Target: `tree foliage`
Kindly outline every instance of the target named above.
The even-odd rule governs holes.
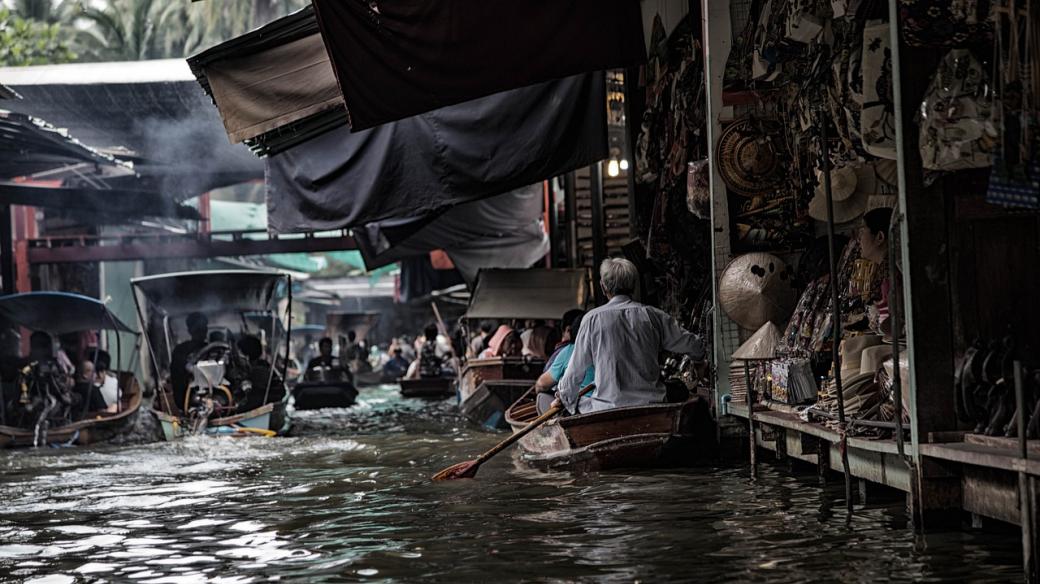
[[[20,66],[62,63],[74,60],[76,55],[68,44],[60,25],[22,18],[13,14],[9,9],[0,8],[0,65],[9,66]]]
[[[49,42],[65,37],[64,51],[55,50],[50,61],[33,46],[34,59],[27,61],[19,58],[18,63],[65,62],[76,56],[82,61],[136,60],[171,58],[181,58],[246,32],[307,5],[310,0],[205,0],[200,3],[184,0],[53,0],[13,0],[13,18],[28,24],[37,36]],[[29,50],[20,44],[17,52],[22,55]]]

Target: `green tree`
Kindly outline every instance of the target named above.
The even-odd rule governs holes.
[[[60,26],[22,18],[11,13],[10,9],[0,8],[0,65],[13,66],[37,65],[69,62],[77,57],[68,44]]]
[[[72,0],[14,0],[12,13],[24,19],[33,20],[53,24],[67,24],[71,22],[71,16],[76,7]]]
[[[157,59],[183,56],[180,47],[180,37],[185,28],[181,21],[183,15],[178,2],[168,2],[164,0],[111,0],[102,8],[80,2],[75,18],[86,25],[77,36],[76,47],[90,60],[112,61]]]

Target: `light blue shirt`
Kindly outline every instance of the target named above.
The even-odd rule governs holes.
[[[559,382],[566,372],[574,347],[574,343],[569,343],[560,349],[557,356],[549,367],[548,372],[555,382]],[[581,383],[582,388],[594,383],[595,369],[591,366],[586,369],[585,375]]]
[[[683,329],[670,315],[659,309],[636,302],[627,296],[617,295],[605,305],[588,312],[583,319],[566,371],[559,383],[557,392],[564,406],[572,413],[587,413],[619,407],[663,403],[666,391],[660,380],[659,354],[663,351],[690,355],[699,361],[705,357],[704,345],[699,337]],[[596,388],[590,397],[580,397],[583,374],[590,365],[594,366]]]

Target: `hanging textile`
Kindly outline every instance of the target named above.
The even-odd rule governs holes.
[[[302,232],[354,227],[393,218],[419,218],[462,203],[496,195],[592,164],[607,157],[604,78],[601,73],[582,75],[502,93],[356,133],[342,126],[265,160],[269,228],[276,232]]]
[[[377,0],[314,0],[319,24],[343,93],[353,129],[357,131],[506,90],[586,72],[634,66],[646,60],[640,6],[638,0],[616,0],[606,5],[598,0],[528,0],[520,3],[497,0],[442,0],[435,2],[384,2]]]
[[[396,220],[373,224],[354,231],[354,236],[359,246],[367,269],[371,270],[410,257],[427,255],[432,251],[441,249],[447,252],[455,266],[467,281],[472,283],[481,268],[527,268],[545,256],[549,249],[548,237],[541,222],[543,207],[543,186],[539,183],[497,196],[457,206],[434,218]]]
[[[892,78],[892,62],[890,46],[890,28],[888,22],[877,20],[868,22],[864,29],[862,55],[863,103],[860,119],[863,147],[870,154],[879,158],[896,159],[895,118]]]

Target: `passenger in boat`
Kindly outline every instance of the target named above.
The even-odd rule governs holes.
[[[487,322],[483,322],[480,326],[479,332],[473,336],[469,344],[467,356],[471,358],[475,358],[480,355],[482,351],[486,348],[486,343],[490,338],[493,328],[491,323]]]
[[[525,332],[527,336],[521,335],[522,343],[522,355],[532,357],[538,359],[547,359],[548,355],[547,350],[551,339],[553,335],[554,329],[543,324],[540,324]]]
[[[207,345],[208,319],[203,313],[193,312],[186,317],[186,325],[190,338],[176,346],[171,353],[170,372],[170,380],[175,404],[184,404],[191,377],[187,369],[191,356]]]
[[[108,352],[100,349],[94,349],[88,355],[88,359],[94,364],[95,370],[95,384],[105,404],[105,411],[112,413],[118,411],[118,406],[121,396],[117,376],[111,372],[111,358]]]
[[[285,388],[281,377],[278,372],[273,370],[271,365],[263,356],[263,348],[261,340],[254,335],[245,335],[238,341],[237,345],[240,351],[247,359],[249,363],[249,372],[248,377],[251,386],[246,395],[245,402],[237,405],[238,412],[246,412],[268,403],[280,401],[285,395]]]
[[[329,337],[324,337],[319,342],[319,356],[314,358],[308,363],[307,370],[305,377],[307,381],[336,381],[349,380],[349,371],[342,366],[340,359],[333,356],[333,340]]]
[[[438,345],[437,339],[438,331],[437,327],[431,324],[424,329],[424,341],[420,348],[418,360],[410,365],[407,378],[411,379],[426,378],[438,378],[442,376],[444,363],[444,352]]]
[[[75,415],[74,419],[79,419],[81,415],[90,412],[99,412],[108,410],[108,406],[100,391],[99,377],[93,361],[86,359],[80,362],[75,380],[74,392],[78,397],[80,406],[78,406],[79,410]]]
[[[697,336],[683,329],[670,315],[659,309],[636,302],[631,298],[640,277],[636,267],[629,259],[611,258],[603,261],[600,267],[600,285],[609,302],[589,312],[583,319],[567,369],[559,383],[556,403],[560,403],[571,413],[587,413],[619,407],[660,403],[665,400],[666,390],[660,379],[659,355],[663,351],[690,355],[698,361],[705,357],[704,345]],[[595,369],[596,388],[591,396],[583,397],[581,393],[586,370],[591,364]]]
[[[395,379],[403,377],[408,371],[410,363],[403,355],[403,350],[399,347],[395,347],[392,358],[384,364],[382,369],[384,377]]]
[[[523,345],[520,335],[514,329],[507,325],[501,325],[497,330],[488,344],[488,347],[481,354],[480,358],[491,358],[509,356],[517,357],[522,355]]]
[[[552,390],[563,377],[566,372],[574,347],[574,340],[579,332],[584,315],[584,311],[578,310],[572,321],[564,328],[564,343],[558,351],[554,353],[552,362],[538,379],[535,384],[537,394],[537,403],[539,415],[549,409],[554,401],[555,396]],[[594,382],[595,372],[594,368],[589,366],[580,385],[586,387]]]

